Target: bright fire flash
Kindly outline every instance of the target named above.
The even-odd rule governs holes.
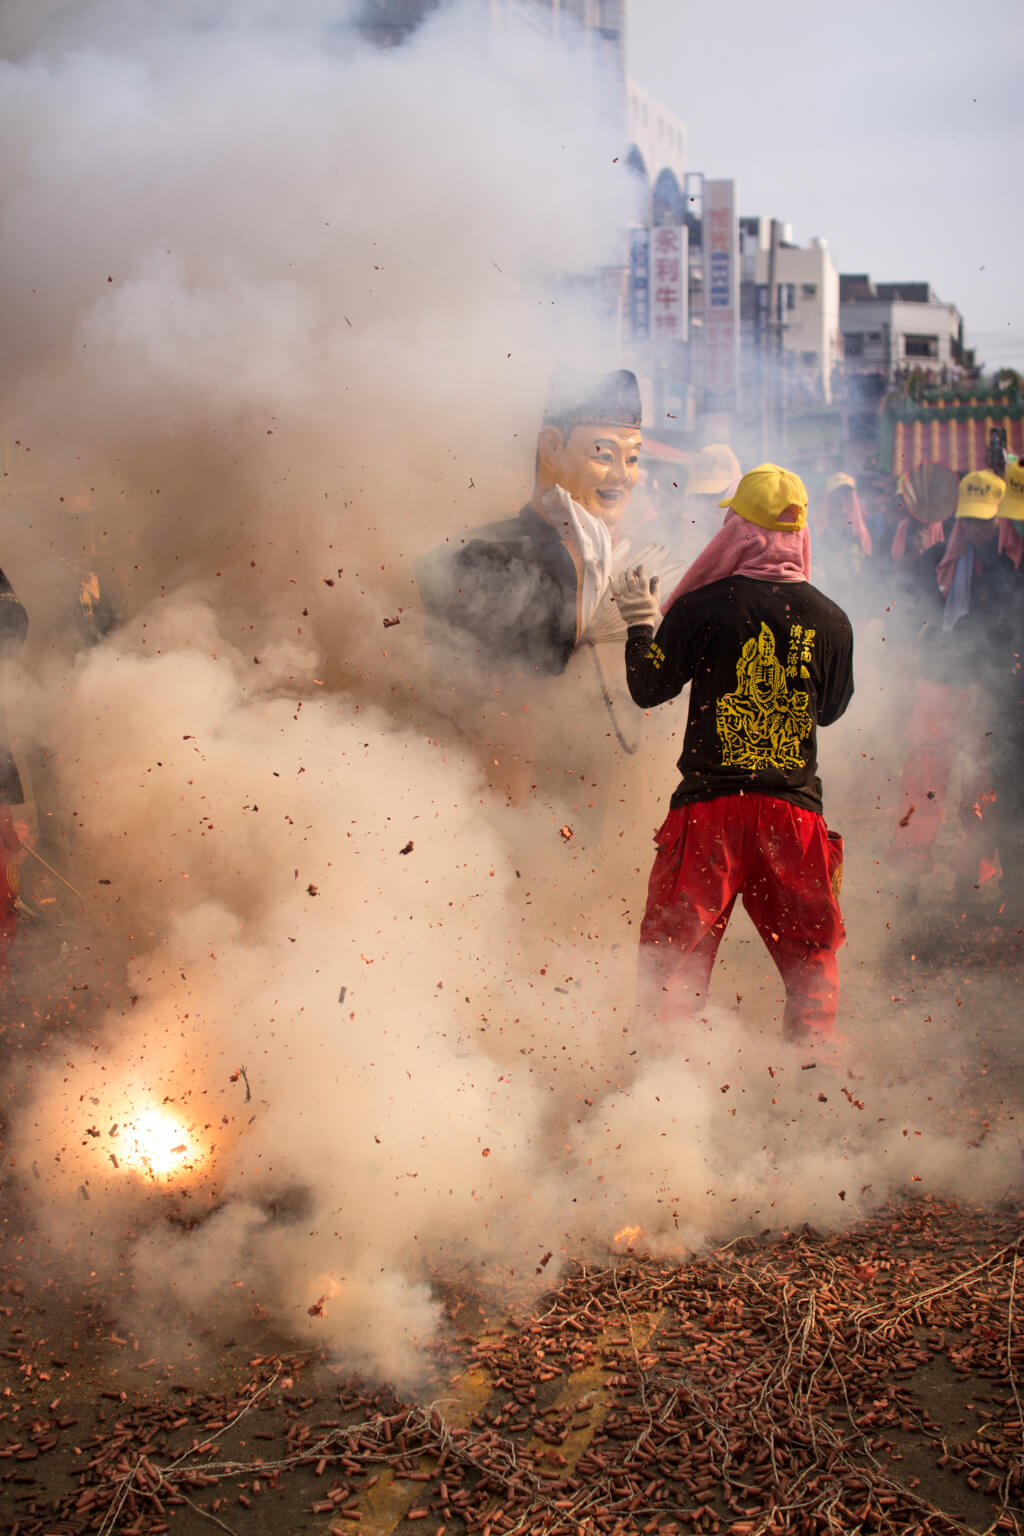
[[[194,1170],[204,1157],[204,1150],[194,1136],[171,1112],[161,1107],[153,1107],[123,1125],[119,1155],[119,1162],[156,1180],[168,1180],[181,1173]]]

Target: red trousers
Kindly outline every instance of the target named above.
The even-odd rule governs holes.
[[[789,1041],[832,1039],[838,1004],[838,950],[846,936],[838,902],[843,857],[841,836],[828,830],[822,816],[766,794],[728,795],[672,809],[656,838],[657,849],[641,931],[641,1002],[662,1020],[689,1013],[705,1004],[715,957],[738,894],[777,966],[787,990],[782,1032]]]
[[[15,938],[17,925],[16,903],[19,887],[19,866],[23,851],[21,842],[15,830],[10,805],[0,803],[0,992],[6,987],[9,979],[10,950]]]

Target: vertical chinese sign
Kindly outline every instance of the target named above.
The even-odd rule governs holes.
[[[704,228],[703,232],[705,272],[704,349],[704,387],[720,410],[735,407],[738,376],[739,323],[738,268],[734,183],[730,180],[709,180],[704,183]]]
[[[651,232],[651,317],[652,333],[655,340],[686,340],[688,334],[687,229],[677,226],[655,226]]]
[[[635,228],[630,233],[630,289],[629,294],[630,328],[632,339],[638,341],[647,340],[650,336],[651,315],[650,298],[651,263],[650,258],[650,230],[646,228]]]

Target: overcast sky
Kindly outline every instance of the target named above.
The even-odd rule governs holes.
[[[689,169],[736,180],[740,213],[772,215],[792,224],[797,243],[823,235],[841,272],[869,272],[876,281],[928,280],[939,298],[957,304],[981,362],[1024,369],[1024,5],[1018,0],[862,0],[853,6],[834,0],[628,0],[628,74],[689,125]]]

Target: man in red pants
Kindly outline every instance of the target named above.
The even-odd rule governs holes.
[[[659,834],[641,933],[641,998],[661,1020],[692,1012],[705,1003],[714,959],[737,896],[741,897],[785,982],[784,1036],[809,1051],[811,1060],[837,1064],[838,950],[845,936],[838,900],[842,861],[842,840],[825,826],[817,769],[816,730],[839,719],[852,697],[852,628],[844,611],[811,584],[806,491],[799,477],[768,463],[742,477],[721,529],[686,573],[661,616],[656,583],[639,568],[619,579],[615,595],[628,628],[625,667],[633,700],[644,709],[668,701],[692,685],[677,788]]]

